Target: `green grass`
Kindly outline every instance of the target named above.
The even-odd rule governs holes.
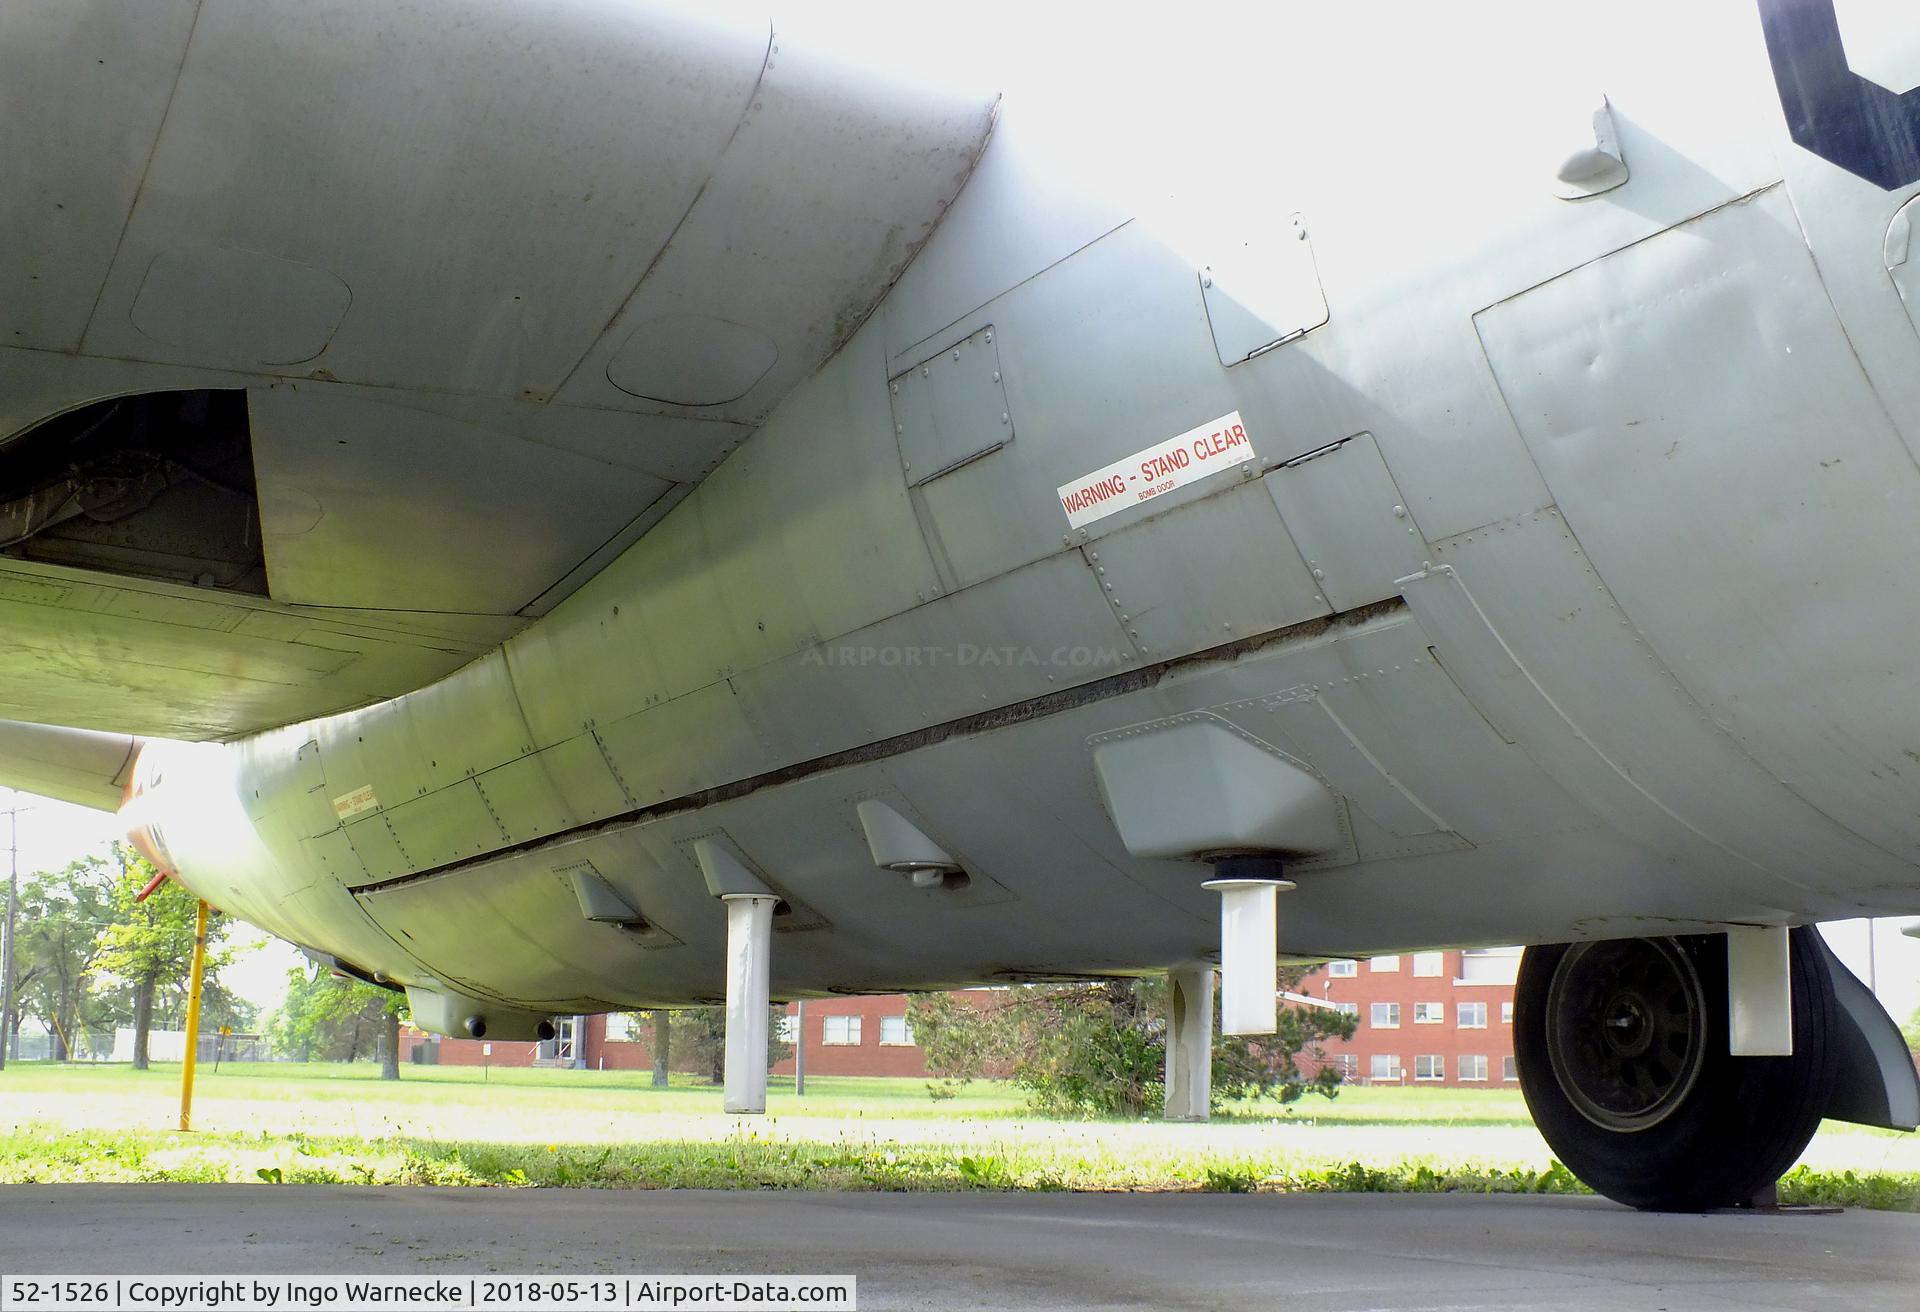
[[[993,1082],[975,1083],[936,1103],[920,1081],[815,1077],[804,1100],[794,1097],[790,1080],[775,1079],[765,1119],[722,1115],[719,1089],[677,1077],[673,1088],[654,1090],[646,1073],[407,1067],[400,1083],[379,1082],[377,1067],[366,1065],[229,1065],[200,1074],[192,1134],[176,1132],[179,1070],[14,1064],[0,1075],[0,1181],[202,1181],[432,1184],[543,1187],[1073,1190],[1582,1192],[1581,1186],[1547,1152],[1516,1090],[1347,1089],[1335,1100],[1239,1103],[1207,1125],[1170,1125],[1154,1120],[1046,1121],[1024,1115],[1017,1091]],[[1785,1199],[1920,1210],[1920,1141],[1886,1132],[1828,1125],[1781,1188]]]

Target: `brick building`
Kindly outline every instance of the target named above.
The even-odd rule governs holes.
[[[552,1042],[496,1039],[481,1040],[448,1038],[425,1033],[406,1023],[401,1026],[400,1046],[402,1063],[421,1061],[442,1065],[491,1066],[509,1068],[590,1066],[596,1068],[625,1069],[651,1066],[650,1052],[630,1054],[625,1050],[640,1048],[638,1044],[608,1040],[609,1020],[614,1022],[615,1033],[622,1033],[623,1016],[556,1017],[559,1034]],[[645,1060],[625,1060],[630,1056],[644,1056]],[[576,1060],[576,1053],[591,1060]],[[416,1056],[416,1050],[425,1048],[426,1052]],[[576,1032],[582,1039],[576,1044]]]
[[[908,998],[903,994],[809,1000],[804,1020],[806,1068],[808,1075],[884,1076],[922,1078],[928,1074],[923,1050],[915,1043],[906,1015]],[[801,1041],[799,1007],[790,1003],[783,1038],[796,1046]],[[796,1065],[791,1057],[771,1068],[774,1074],[791,1075]]]
[[[1340,1067],[1348,1079],[1361,1084],[1478,1087],[1516,1087],[1512,1034],[1512,1005],[1520,948],[1427,952],[1330,962],[1307,976],[1297,991],[1335,1004],[1358,1017],[1358,1028],[1350,1041],[1328,1045],[1325,1060]]]
[[[430,1044],[437,1064],[514,1067],[548,1066],[616,1070],[650,1070],[654,1061],[650,1027],[643,1018],[619,1014],[559,1018],[559,1036],[548,1042],[432,1038],[408,1026],[402,1031],[402,1060],[413,1060],[414,1048]],[[907,996],[883,995],[809,1000],[805,1017],[807,1074],[921,1078],[927,1075],[923,1050],[915,1044],[906,1020]],[[784,1037],[790,1044],[798,1041],[801,1021],[798,1004],[788,1004]],[[684,1052],[675,1051],[672,1066],[677,1072],[696,1069]],[[774,1074],[792,1075],[795,1064],[791,1057],[771,1068]]]
[[[1359,1026],[1352,1041],[1328,1045],[1325,1059],[1340,1066],[1348,1079],[1361,1084],[1514,1087],[1511,1013],[1518,948],[1418,953],[1331,962],[1306,977],[1298,991],[1338,1005],[1358,1016]],[[905,994],[810,999],[805,1014],[806,1069],[809,1075],[926,1078],[925,1052],[916,1044],[907,1021]],[[416,1045],[432,1042],[438,1063],[511,1067],[566,1066],[612,1070],[649,1070],[652,1066],[651,1033],[644,1018],[621,1013],[559,1019],[560,1035],[549,1043],[431,1039],[408,1027],[402,1030],[403,1061]],[[799,1040],[799,1005],[788,1003],[785,1036],[790,1044]],[[696,1069],[683,1050],[674,1052],[674,1070],[688,1073]],[[793,1075],[794,1061],[790,1057],[772,1068],[775,1075]]]

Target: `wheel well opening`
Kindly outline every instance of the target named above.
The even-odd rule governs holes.
[[[0,556],[226,591],[268,595],[246,394],[241,389],[192,389],[143,393],[98,401],[55,415],[0,442]]]

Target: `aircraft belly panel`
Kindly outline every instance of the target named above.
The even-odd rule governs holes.
[[[134,200],[168,104],[199,6],[186,0],[128,6],[49,0],[10,5],[0,49],[0,76],[10,128],[0,142],[0,174],[10,181],[0,198],[0,229],[9,233],[9,245],[32,256],[0,263],[0,341],[45,350],[70,351],[78,347],[95,296],[113,260],[123,221]],[[49,109],[74,96],[85,98],[83,112],[62,112]],[[38,177],[48,180],[46,188],[19,183]]]
[[[1359,433],[1326,452],[1269,472],[1264,482],[1327,602],[1337,611],[1349,610],[1399,594],[1394,581],[1419,570],[1430,555],[1404,495],[1399,491],[1371,433]]]
[[[900,52],[857,60],[808,32],[804,10],[782,15],[759,77],[738,103],[738,128],[727,140],[693,202],[610,326],[567,378],[560,399],[603,406],[630,405],[629,394],[705,405],[709,414],[757,420],[853,335],[936,228],[976,162],[993,120],[993,88],[954,86],[955,79],[917,79],[901,67]],[[721,357],[747,355],[732,380],[766,360],[742,397],[726,397],[725,386],[696,397],[680,378],[668,393],[637,382],[621,368],[648,339],[683,338],[677,349],[706,355],[703,374]],[[762,351],[740,349],[738,330],[744,324]]]
[[[877,333],[862,333],[819,374],[800,386],[750,445],[729,459],[642,540],[505,649],[536,745],[565,741],[593,720],[606,732],[622,717],[687,696],[737,671],[790,655],[911,608],[944,590],[928,556],[901,477]]]
[[[463,860],[476,859],[503,846],[509,839],[473,780],[468,780],[385,808],[381,813],[356,820],[346,826],[355,850],[366,865],[366,880],[348,880],[348,884],[386,879]]]
[[[1920,458],[1920,325],[1914,316],[1920,243],[1914,242],[1913,221],[1920,212],[1912,203],[1920,181],[1889,191],[1863,184],[1862,179],[1811,150],[1795,146],[1781,152],[1787,190],[1824,288],[1846,330],[1849,344],[1907,445]],[[1882,10],[1890,21],[1910,26],[1913,17],[1898,6]],[[1849,44],[1846,52],[1850,64],[1872,54]],[[1842,11],[1876,7],[1841,5]]]
[[[150,265],[166,252],[209,248],[275,254],[327,271],[351,288],[352,306],[321,361],[331,377],[379,385],[551,396],[666,243],[736,128],[766,58],[766,25],[696,23],[658,11],[563,4],[538,15],[504,3],[362,7],[304,1],[203,7],[139,196],[101,294],[85,340],[90,354],[246,367],[253,360],[207,358],[143,334],[129,313]]]
[[[733,678],[739,710],[752,726],[761,761],[801,761],[1043,695],[1124,671],[1141,661],[1089,562],[1071,552],[1057,555]],[[735,760],[734,778],[759,772],[749,760]]]
[[[640,805],[637,796],[626,788],[624,780],[611,763],[595,730],[591,729],[577,737],[541,750],[534,758],[545,772],[553,790],[580,822],[589,822],[628,811]]]
[[[1661,827],[1658,808],[1611,770],[1626,806],[1594,784],[1593,770],[1607,768],[1561,719],[1545,730],[1513,695],[1549,706],[1533,684],[1509,696],[1469,679],[1469,689],[1521,743],[1506,742],[1429,655],[1430,646],[1505,680],[1485,649],[1507,650],[1454,581],[1455,601],[1395,611],[1170,672],[1152,685],[1007,726],[937,739],[876,759],[772,784],[718,803],[631,822],[359,895],[373,917],[438,975],[523,1005],[560,1009],[712,1001],[723,989],[725,917],[689,852],[695,837],[719,834],[806,911],[807,930],[776,934],[772,952],[774,993],[888,990],[1047,974],[1104,973],[1205,956],[1216,946],[1218,906],[1200,862],[1136,859],[1126,852],[1096,784],[1088,743],[1125,726],[1203,710],[1300,752],[1365,819],[1357,865],[1301,869],[1282,909],[1282,950],[1307,954],[1455,942],[1539,941],[1652,927],[1675,933],[1724,916],[1731,905],[1756,915],[1832,901],[1771,878],[1703,838],[1677,839]],[[982,881],[958,892],[914,888],[903,876],[875,868],[855,812],[859,799],[878,795],[946,846]],[[584,916],[562,873],[583,861],[671,941],[657,948]],[[1612,826],[1569,797],[1568,785],[1593,798]]]
[[[889,379],[889,393],[902,464],[909,486],[918,487],[969,462],[993,453],[1014,439],[1015,433],[991,325]]]
[[[44,563],[8,560],[0,573],[0,628],[9,640],[0,654],[0,717],[191,739],[224,736],[386,697],[453,669],[498,635],[454,639],[415,630],[416,615],[378,617],[295,610],[266,600],[225,593],[217,604],[196,589],[164,582],[130,579]]]
[[[309,871],[316,877],[305,887],[321,884],[351,888],[365,879],[365,867],[344,827],[300,840],[301,854],[306,857]],[[323,917],[320,921],[302,926],[311,934],[325,921]],[[301,890],[297,889],[287,895],[290,904]]]
[[[468,991],[553,1012],[612,1010],[635,996],[634,985],[655,970],[683,971],[689,963],[683,944],[650,951],[639,936],[616,925],[583,920],[568,874],[539,863],[518,860],[489,867],[484,877],[463,879],[456,892],[440,879],[429,879],[362,898],[362,904],[383,929],[408,947],[437,978]],[[457,895],[463,910],[456,916],[447,913],[447,897]]]
[[[351,745],[345,732],[335,732],[322,738],[331,783],[365,783],[375,775],[357,779],[342,777],[334,765],[340,754],[358,746],[360,738],[374,738],[377,749],[384,737],[387,747],[400,746],[409,771],[424,763],[430,773],[421,782],[430,789],[461,777],[478,774],[533,749],[504,655],[495,650],[464,668],[459,689],[446,684],[429,685],[389,705],[400,717],[389,732],[374,718],[364,727],[374,733],[356,731]],[[379,769],[370,753],[363,766]]]
[[[1136,523],[1081,548],[1116,615],[1143,655],[1153,660],[1284,628],[1331,612],[1263,487],[1249,477],[1181,510]],[[1251,462],[1241,468],[1250,475],[1259,467]]]
[[[0,439],[71,405],[143,386],[248,388],[275,592],[360,611],[302,611],[34,571],[0,575],[1,687],[38,715],[126,725],[124,705],[172,707],[189,730],[241,733],[324,707],[360,709],[204,754],[228,828],[181,783],[175,843],[209,854],[203,883],[320,947],[542,1010],[711,1000],[721,994],[726,934],[708,839],[788,903],[773,950],[775,991],[857,990],[1154,968],[1216,950],[1219,908],[1194,845],[1255,846],[1297,856],[1281,942],[1300,954],[1570,937],[1911,908],[1920,892],[1920,714],[1910,697],[1919,595],[1900,545],[1920,538],[1915,350],[1883,231],[1901,198],[1786,161],[1753,14],[1666,24],[1652,49],[1630,23],[1547,70],[1396,46],[1381,112],[1302,132],[1226,113],[1218,96],[1142,102],[1093,59],[1078,103],[1010,118],[982,157],[991,103],[880,49],[666,11],[563,1],[535,20],[504,0],[352,8],[342,0],[269,0],[205,13],[190,37],[159,3],[125,42],[84,10],[46,68],[104,49],[130,71],[96,107],[151,159],[145,186],[104,146],[74,182],[87,214],[25,227],[73,266],[19,302],[36,350],[0,351]],[[1286,823],[1220,825],[1208,805],[1265,767],[1199,751],[1183,776],[1151,766],[1122,817],[1090,754],[1116,736],[1206,719],[1267,747],[1345,819],[1336,842],[1298,842]],[[857,807],[872,798],[961,863],[943,883],[876,869]],[[1269,243],[1281,308],[1258,332],[1228,323],[1232,250]],[[1554,166],[1589,144],[1601,71],[1618,188],[1570,203]],[[1325,101],[1352,77],[1300,43],[1253,53]],[[87,120],[40,124],[21,173],[36,197]],[[1445,103],[1457,128],[1445,149],[1401,150],[1408,110]],[[486,612],[393,636],[371,615],[399,603]],[[468,629],[535,613],[543,620],[477,661]],[[425,665],[443,681],[379,705]],[[16,19],[39,46],[65,18]],[[1243,434],[1227,459],[1187,439]]]
[[[883,320],[892,373],[909,362],[904,356],[931,342],[1003,289],[1015,287],[1127,222],[1132,212],[1126,201],[1086,187],[1086,178],[1062,162],[1085,157],[1061,149],[1059,125],[1036,119],[1029,105],[1006,105],[972,175],[957,197],[937,238],[909,267],[875,316]],[[1077,119],[1070,131],[1077,147],[1086,139]],[[1008,223],[1009,214],[1019,214],[1019,222]]]
[[[341,875],[341,880],[348,888],[357,888],[366,884],[409,872],[412,868],[409,854],[403,846],[392,822],[383,813],[342,827],[340,831],[358,859],[358,869]]]
[[[1074,857],[1036,869],[1022,843],[1035,837],[1030,804],[1013,789],[924,790],[917,770],[911,795],[879,764],[812,777],[726,803],[572,840],[555,847],[366,893],[361,898],[375,919],[443,978],[483,982],[488,992],[516,1002],[563,1009],[582,998],[601,999],[596,1008],[718,1000],[724,992],[725,916],[689,853],[694,838],[717,833],[756,862],[762,876],[797,905],[797,917],[777,919],[772,958],[774,992],[867,991],[984,979],[1046,959],[1068,959],[1089,968],[1119,969],[1140,954],[1191,953],[1207,941],[1213,917],[1177,915],[1157,896],[1105,867]],[[958,891],[916,889],[904,876],[875,868],[854,812],[859,799],[879,795],[955,843],[976,880]],[[570,887],[554,873],[585,860],[670,940],[661,950],[614,926],[585,921]],[[991,810],[1010,825],[1006,833],[970,825]],[[945,761],[935,775],[944,781],[957,753],[949,748],[930,751]],[[1005,881],[1016,880],[1033,893],[1037,905],[1025,905]],[[449,898],[460,901],[461,915],[448,916]]]
[[[253,786],[242,791],[241,801],[249,818],[262,827],[272,818],[291,842],[337,829],[339,821],[332,807],[320,759],[318,740],[307,737],[304,728],[296,727],[253,739],[242,749],[244,756],[235,772]]]
[[[1920,717],[1912,697],[1920,587],[1903,544],[1920,539],[1920,474],[1868,382],[1832,309],[1784,189],[1776,187],[1670,230],[1481,312],[1479,329],[1512,413],[1593,567],[1668,671],[1755,760],[1813,806],[1899,859],[1847,853],[1863,886],[1910,893],[1920,881]]]
[[[1888,277],[1897,291],[1911,327],[1920,335],[1920,245],[1915,242],[1913,229],[1920,216],[1920,196],[1902,205],[1889,224],[1883,247],[1883,259]]]
[[[927,344],[949,350],[991,325],[1014,441],[914,490],[929,546],[949,588],[965,586],[1060,552],[1070,528],[1056,488],[1235,410],[1236,395],[1217,358],[1192,267],[1143,226],[1130,224],[1093,243],[1039,276],[1006,292]],[[1084,543],[1164,510],[1201,500],[1240,475],[1230,468],[1073,532],[1071,543]],[[1276,407],[1245,415],[1252,449],[1263,460],[1283,456],[1283,431]],[[899,362],[917,366],[929,352],[917,350]]]
[[[625,789],[644,807],[751,774],[762,749],[749,713],[731,682],[717,682],[613,721],[594,725],[609,766]]]
[[[405,398],[286,382],[248,390],[255,470],[260,484],[261,531],[272,595],[299,604],[510,615],[528,606],[668,489],[664,478],[525,440],[492,421],[451,417],[415,407]]]
[[[1407,591],[1416,610],[1451,598],[1499,644],[1475,659],[1438,644],[1440,660],[1495,725],[1531,751],[1551,752],[1583,773],[1564,776],[1570,789],[1593,788],[1592,806],[1629,834],[1671,835],[1681,851],[1703,840],[1722,851],[1721,863],[1766,871],[1780,896],[1838,898],[1851,907],[1865,884],[1906,878],[1907,866],[1821,813],[1752,759],[1681,684],[1613,597],[1558,512],[1550,508],[1435,545],[1436,560],[1458,571],[1451,586],[1438,577]],[[1505,705],[1481,698],[1481,683],[1495,684]],[[1591,773],[1602,764],[1613,779]],[[1575,742],[1585,754],[1570,759]]]
[[[491,818],[510,844],[519,844],[563,832],[591,818],[575,807],[556,787],[539,752],[517,758],[475,777],[473,781]]]

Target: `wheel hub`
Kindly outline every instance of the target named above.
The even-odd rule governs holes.
[[[1668,939],[1635,939],[1575,945],[1567,951],[1555,971],[1547,996],[1547,1053],[1556,1078],[1571,1103],[1585,1118],[1607,1129],[1629,1132],[1649,1128],[1669,1116],[1684,1100],[1699,1075],[1705,1056],[1706,1005],[1698,974],[1689,957]]]
[[[1621,1059],[1642,1056],[1653,1042],[1654,1030],[1644,1000],[1633,994],[1623,994],[1614,998],[1606,1008],[1603,1035],[1616,1057]]]

